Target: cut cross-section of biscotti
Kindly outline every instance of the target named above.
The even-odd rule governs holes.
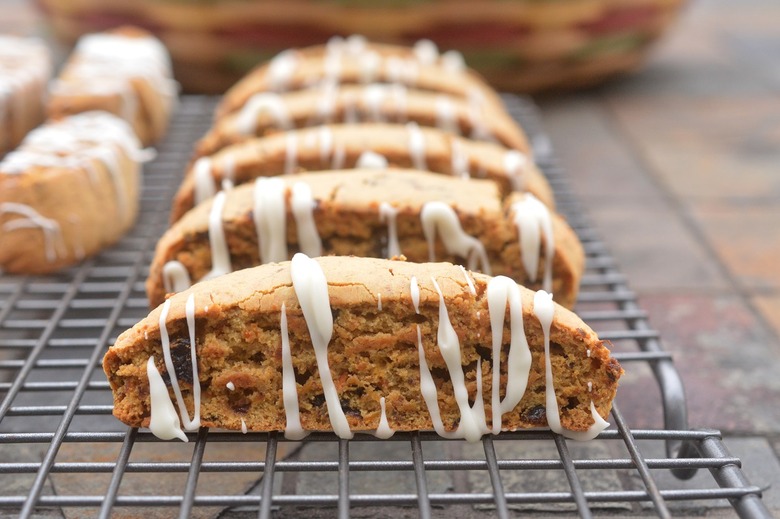
[[[448,263],[418,263],[354,257],[310,257],[297,253],[291,262],[272,263],[205,281],[173,296],[120,336],[102,360],[114,397],[114,415],[130,426],[150,427],[160,438],[184,437],[179,424],[192,431],[201,426],[257,431],[285,431],[289,438],[301,438],[308,431],[333,431],[344,439],[356,432],[370,432],[384,437],[396,431],[433,430],[444,436],[476,440],[484,433],[544,426],[568,436],[586,440],[604,428],[622,369],[593,331],[573,313],[554,303],[546,292],[533,292],[502,276],[491,278]]]
[[[436,128],[424,127],[414,124],[361,123],[318,126],[251,139],[225,148],[211,156],[198,159],[189,169],[175,198],[170,221],[175,221],[194,205],[215,194],[224,181],[238,185],[262,176],[271,176],[319,170],[354,168],[365,152],[380,154],[391,166],[420,169],[465,178],[473,177],[490,179],[498,183],[503,195],[513,190],[530,192],[550,207],[554,207],[553,193],[547,181],[530,158],[521,152],[493,143],[470,140]]]
[[[530,288],[542,288],[553,293],[557,302],[568,307],[574,306],[584,265],[584,255],[580,242],[565,220],[529,194],[512,192],[503,198],[495,183],[485,180],[467,180],[415,170],[389,169],[356,169],[348,171],[313,172],[298,175],[258,179],[254,184],[245,184],[206,201],[188,213],[168,230],[158,243],[147,283],[147,290],[152,306],[161,303],[166,293],[185,289],[193,282],[263,263],[288,260],[294,252],[302,251],[311,256],[330,255],[350,255],[388,258],[401,255],[418,262],[438,260],[458,262],[483,272],[508,276]]]
[[[131,27],[121,27],[106,32],[84,35],[78,42],[69,60],[52,86],[48,109],[49,117],[56,118],[93,110],[107,111],[125,119],[132,127],[143,144],[150,145],[161,139],[165,132],[178,95],[178,86],[172,78],[170,58],[166,49],[160,41],[144,30]]]
[[[268,62],[254,69],[227,91],[216,111],[216,119],[239,110],[252,95],[261,92],[286,92],[304,89],[321,83],[351,84],[382,83],[399,84],[418,89],[467,99],[471,96],[481,96],[497,106],[502,106],[502,102],[494,90],[476,73],[468,69],[461,54],[456,51],[448,51],[440,54],[435,44],[428,40],[422,40],[412,47],[397,46],[367,42],[358,36],[352,36],[345,40],[336,37],[324,45],[283,51]]]
[[[196,145],[196,156],[209,156],[227,146],[250,138],[293,129],[332,123],[379,122],[416,122],[419,126],[438,127],[446,131],[461,134],[476,140],[498,142],[509,148],[528,153],[530,148],[524,132],[502,107],[498,107],[479,98],[464,99],[408,88],[402,85],[375,84],[342,86],[328,84],[314,88],[286,93],[263,92],[253,95],[240,110],[216,120],[213,127]],[[447,110],[440,109],[443,101]]]
[[[107,112],[87,112],[41,126],[28,135],[18,149],[6,155],[0,166],[0,269],[15,273],[47,273],[66,267],[117,241],[134,222],[138,211],[140,163],[146,156],[130,126],[123,120]]]

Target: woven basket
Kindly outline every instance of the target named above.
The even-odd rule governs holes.
[[[321,44],[333,35],[361,34],[373,40],[407,45],[423,37],[435,41],[441,49],[459,49],[469,65],[481,72],[495,88],[506,91],[527,92],[592,85],[640,66],[650,44],[661,36],[676,16],[684,0],[267,0],[37,0],[58,38],[72,44],[80,35],[124,24],[133,24],[149,29],[164,41],[174,58],[176,76],[187,92],[220,93],[255,66],[284,48]]]

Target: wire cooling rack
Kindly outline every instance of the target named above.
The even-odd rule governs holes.
[[[204,429],[189,435],[190,443],[160,442],[147,431],[127,428],[111,416],[111,394],[99,362],[116,336],[148,313],[143,284],[156,240],[166,227],[170,203],[195,140],[208,128],[215,99],[203,97],[185,97],[156,160],[146,167],[140,220],[132,232],[116,246],[64,273],[43,277],[0,276],[0,515],[8,513],[24,517],[301,517],[507,517],[533,514],[670,516],[674,514],[702,514],[721,507],[731,508],[741,517],[760,518],[771,517],[761,499],[761,489],[745,479],[739,459],[729,455],[717,431],[688,431],[684,393],[679,375],[602,242],[586,220],[555,161],[530,101],[507,96],[508,109],[531,134],[539,162],[555,189],[559,206],[584,243],[588,263],[577,311],[604,339],[613,340],[615,355],[630,372],[643,366],[657,379],[665,428],[661,430],[631,430],[616,403],[611,416],[612,427],[590,443],[576,443],[546,431],[523,431],[485,438],[478,444],[444,440],[431,433],[398,434],[381,442],[363,434],[348,442],[329,434],[313,434],[302,444],[294,444],[275,434],[221,432]]]

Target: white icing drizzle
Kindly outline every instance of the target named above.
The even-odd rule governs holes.
[[[545,391],[546,413],[548,425],[553,432],[578,441],[587,441],[594,438],[609,425],[599,414],[592,400],[590,407],[594,422],[587,431],[580,432],[564,429],[561,424],[557,399],[554,388],[554,382],[550,352],[550,330],[554,316],[555,306],[552,300],[552,295],[541,290],[535,292],[533,310],[542,327],[544,338],[545,366]]]
[[[442,130],[456,135],[460,135],[460,127],[458,123],[455,111],[455,108],[450,96],[444,95],[438,95],[435,100],[436,122],[436,127]]]
[[[195,187],[194,192],[195,205],[199,204],[205,200],[214,196],[217,190],[216,189],[215,181],[212,174],[212,165],[210,157],[201,157],[195,162],[193,171]]]
[[[30,206],[22,204],[10,202],[0,203],[0,215],[5,214],[14,214],[20,217],[9,221],[3,224],[3,230],[6,232],[11,232],[22,229],[31,228],[39,228],[43,234],[45,253],[48,262],[53,262],[58,258],[67,254],[66,246],[62,234],[61,226],[56,220],[44,217]]]
[[[382,298],[381,293],[377,293],[377,307],[378,311],[382,311]]]
[[[415,275],[411,277],[410,284],[410,293],[412,301],[416,314],[420,314],[419,310],[420,294],[418,283]]]
[[[407,108],[407,90],[405,86],[398,84],[394,84],[389,87],[397,122],[401,123],[406,122],[408,109]]]
[[[226,191],[220,191],[214,198],[209,217],[209,240],[211,251],[212,268],[203,278],[203,280],[211,279],[233,271],[222,219],[226,197]]]
[[[337,144],[333,153],[331,169],[336,170],[343,169],[345,162],[346,154],[346,150],[344,144]]]
[[[469,163],[469,159],[467,154],[463,147],[462,143],[457,139],[453,139],[451,142],[451,162],[452,174],[466,180],[470,179]]]
[[[450,73],[462,73],[466,67],[464,58],[461,52],[454,50],[445,51],[441,56],[441,64],[446,71]]]
[[[227,389],[231,391],[233,391],[235,390],[235,386],[233,382],[231,381],[229,381],[226,385]]]
[[[590,348],[588,348],[586,354],[589,359],[591,356],[591,352]]]
[[[526,191],[526,179],[524,173],[528,163],[528,158],[523,154],[516,150],[510,150],[505,153],[503,161],[505,173],[510,180],[510,182],[514,191]]]
[[[426,147],[425,138],[423,133],[416,122],[411,122],[406,124],[406,128],[408,135],[408,144],[410,156],[411,157],[414,168],[420,170],[427,170],[426,157]]]
[[[438,398],[437,389],[426,360],[422,341],[420,325],[416,325],[418,342],[418,354],[420,370],[420,390],[429,412],[434,430],[440,436],[444,438],[454,438],[458,437],[456,432],[450,432],[446,430],[442,421],[438,404]]]
[[[292,355],[289,340],[288,327],[285,303],[282,303],[281,310],[280,326],[282,347],[283,384],[282,389],[286,421],[285,432],[285,438],[292,440],[299,440],[305,437],[307,433],[303,428],[300,421],[297,387],[292,359]]]
[[[552,264],[554,253],[554,244],[551,215],[548,208],[530,193],[526,193],[522,199],[512,204],[511,210],[514,214],[514,222],[517,228],[523,266],[531,282],[536,282],[542,243],[541,239],[543,233],[545,242],[544,257],[544,275],[541,288],[549,292],[552,288]]]
[[[170,397],[165,383],[155,365],[154,358],[150,356],[147,365],[147,375],[149,382],[149,389],[151,405],[151,412],[149,428],[152,433],[157,437],[163,440],[170,440],[174,438],[178,438],[184,442],[188,442],[188,438],[180,427],[180,421]]]
[[[481,272],[490,275],[490,266],[484,246],[479,240],[465,233],[455,212],[450,206],[442,202],[436,201],[424,204],[420,215],[424,233],[428,244],[430,262],[435,261],[435,242],[437,231],[441,236],[442,240],[448,252],[466,258],[469,270],[476,270],[479,263]]]
[[[329,417],[334,433],[342,439],[350,439],[354,436],[350,430],[349,425],[340,403],[338,394],[328,364],[327,350],[333,331],[333,319],[329,299],[327,281],[319,263],[302,253],[298,253],[293,256],[290,267],[290,274],[292,279],[293,287],[300,304],[314,348],[318,371],[322,384]]]
[[[254,94],[245,104],[240,111],[236,119],[236,125],[239,132],[245,135],[250,135],[254,134],[257,128],[258,117],[263,113],[268,113],[276,127],[283,130],[290,130],[293,126],[288,109],[282,97],[277,94],[268,92]]]
[[[281,92],[286,91],[299,63],[298,53],[292,49],[288,49],[278,54],[272,59],[268,69],[268,75],[271,90]]]
[[[461,270],[467,283],[469,290],[472,295],[476,295],[476,290],[471,278],[466,270],[462,265],[458,265],[458,266]],[[477,317],[479,317],[479,312],[477,312]]]
[[[386,86],[381,84],[372,84],[365,87],[363,93],[363,102],[365,106],[367,114],[369,120],[376,122],[384,122],[384,117],[382,113],[382,106],[387,95],[388,91]]]
[[[397,215],[398,211],[387,202],[382,202],[379,207],[380,220],[387,223],[387,257],[390,258],[401,255],[400,243],[398,238],[397,227]]]
[[[319,151],[321,163],[326,164],[330,155],[331,155],[333,148],[333,134],[331,128],[328,126],[320,126],[318,129],[318,133],[320,146]]]
[[[492,335],[492,393],[491,397],[492,417],[492,434],[498,434],[501,429],[504,414],[513,410],[521,400],[526,390],[532,359],[523,324],[522,296],[519,286],[512,280],[504,276],[497,276],[488,282],[487,295]],[[503,340],[504,322],[507,304],[509,305],[510,325],[510,346],[507,362],[507,382],[504,400],[502,402],[499,395],[501,350]]]
[[[387,169],[389,165],[387,159],[383,156],[372,151],[364,151],[359,157],[356,163],[356,168],[379,169]]]
[[[470,137],[476,140],[491,141],[495,140],[488,127],[485,123],[484,111],[485,101],[483,93],[476,89],[471,89],[468,94],[468,116],[470,124],[472,128]]]
[[[379,73],[382,61],[382,58],[376,52],[368,51],[359,57],[360,77],[360,81],[364,84],[369,84],[375,82]]]
[[[421,39],[414,44],[413,49],[414,54],[421,65],[430,66],[435,64],[439,57],[439,50],[435,43],[427,39]]]
[[[162,308],[159,320],[160,339],[166,368],[179,410],[185,430],[197,430],[200,426],[200,387],[197,362],[197,354],[195,340],[194,303],[194,294],[190,294],[185,305],[185,313],[187,321],[190,344],[190,350],[192,366],[193,394],[193,408],[194,412],[192,420],[190,420],[178,381],[171,355],[169,335],[167,329],[167,318],[170,307],[170,299],[166,300]]]
[[[273,177],[261,177],[256,180],[253,193],[253,216],[257,234],[260,258],[262,263],[277,262],[287,260],[288,254],[286,228],[285,184],[281,179]]]
[[[285,146],[286,144],[285,157],[284,174],[289,175],[295,172],[297,165],[297,134],[295,131],[291,131],[285,134]]]
[[[245,420],[242,417],[241,422],[241,431],[243,434],[247,434],[248,430]]]
[[[328,123],[332,120],[336,109],[339,89],[339,85],[334,81],[329,80],[323,82],[320,86],[321,93],[317,101],[317,104],[313,122]]]
[[[163,267],[162,273],[164,288],[166,293],[176,293],[188,289],[192,284],[191,279],[185,266],[180,261],[172,260],[165,263]]]
[[[322,252],[322,243],[315,222],[313,212],[316,205],[311,192],[311,188],[306,184],[302,182],[296,182],[292,188],[291,209],[296,222],[298,242],[300,250],[305,254],[309,256],[320,256]]]
[[[484,410],[484,404],[481,391],[481,379],[478,377],[477,393],[473,407],[469,405],[468,398],[469,397],[461,362],[461,351],[459,339],[451,323],[442,291],[433,276],[431,280],[439,296],[439,316],[437,336],[437,343],[448,370],[453,387],[454,396],[460,411],[460,422],[456,432],[470,442],[477,442],[488,430]],[[481,372],[481,365],[478,361],[477,373]]]
[[[588,392],[592,392],[593,387],[592,382],[593,381],[589,381],[587,385],[588,387]]]
[[[391,429],[388,423],[386,413],[386,407],[385,398],[381,396],[380,401],[381,414],[379,423],[377,428],[374,434],[375,437],[382,439],[387,439],[393,436],[395,432],[393,429]]]

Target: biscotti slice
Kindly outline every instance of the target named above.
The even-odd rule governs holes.
[[[551,187],[543,175],[526,155],[516,150],[510,150],[498,144],[471,140],[431,127],[420,127],[416,124],[361,123],[317,126],[255,138],[224,148],[212,156],[199,158],[189,169],[175,197],[171,215],[172,223],[177,220],[194,205],[214,195],[226,180],[233,185],[238,185],[262,176],[272,176],[302,172],[356,167],[363,153],[371,152],[381,155],[391,166],[424,170],[466,178],[473,177],[490,179],[497,183],[504,196],[513,190],[530,192],[549,207],[554,207],[554,199]]]
[[[172,78],[170,58],[163,44],[146,31],[131,27],[122,27],[107,32],[85,35],[79,41],[57,80],[53,83],[48,109],[49,116],[55,118],[92,110],[108,111],[125,119],[132,127],[143,144],[150,145],[160,140],[164,135],[177,100],[178,86]]]
[[[32,38],[24,38],[0,34],[0,157],[18,145],[29,131],[40,124],[44,118],[44,106],[48,84],[52,74],[52,64],[49,50],[43,42]]]
[[[188,213],[165,233],[158,243],[147,283],[147,291],[152,307],[161,303],[166,293],[183,290],[193,282],[264,263],[287,260],[297,250],[312,256],[329,255],[349,255],[390,258],[401,255],[418,262],[441,260],[462,263],[486,273],[505,275],[530,288],[542,288],[553,293],[557,302],[567,307],[574,306],[584,265],[583,249],[576,235],[563,219],[531,195],[514,192],[503,198],[495,183],[485,180],[467,180],[415,170],[383,169],[357,169],[348,171],[313,172],[298,175],[258,179],[255,184],[245,184],[206,201]]]
[[[309,89],[286,93],[263,92],[254,95],[237,111],[215,121],[213,128],[197,143],[196,152],[197,157],[211,155],[227,146],[250,138],[292,129],[341,122],[393,122],[397,123],[416,122],[419,126],[436,127],[477,140],[497,142],[509,148],[529,154],[530,147],[524,133],[503,108],[494,106],[478,96],[466,100],[446,95],[408,88],[402,85],[375,84],[367,85],[348,85],[340,86],[331,84]]]
[[[49,273],[73,264],[118,240],[135,220],[138,209],[140,170],[139,161],[146,158],[133,131],[125,121],[107,112],[88,112],[48,123],[31,132],[17,150],[7,154],[0,166],[0,269],[13,273]]]
[[[474,96],[481,97],[498,107],[504,107],[500,97],[480,76],[466,67],[463,57],[457,50],[440,53],[436,45],[429,40],[421,40],[411,47],[372,43],[359,36],[351,36],[346,39],[338,37],[331,38],[326,45],[284,51],[268,62],[254,69],[227,91],[216,111],[216,119],[241,108],[252,95],[262,92],[286,92],[305,89],[318,84],[332,83],[345,85],[352,84],[384,83],[404,85],[411,88],[445,94],[464,99]]]
[[[284,431],[289,438],[299,439],[309,431],[333,431],[342,438],[351,438],[356,431],[387,437],[395,431],[434,430],[444,437],[478,440],[483,434],[543,426],[570,437],[588,440],[604,429],[622,369],[596,334],[576,315],[553,302],[545,291],[533,292],[502,276],[492,278],[446,263],[416,263],[356,257],[324,257],[313,259],[299,252],[291,262],[269,264],[206,281],[172,297],[129,330],[121,334],[102,360],[114,397],[114,415],[130,426],[150,427],[159,438],[185,438],[178,423],[192,431],[201,426],[258,431]]]

